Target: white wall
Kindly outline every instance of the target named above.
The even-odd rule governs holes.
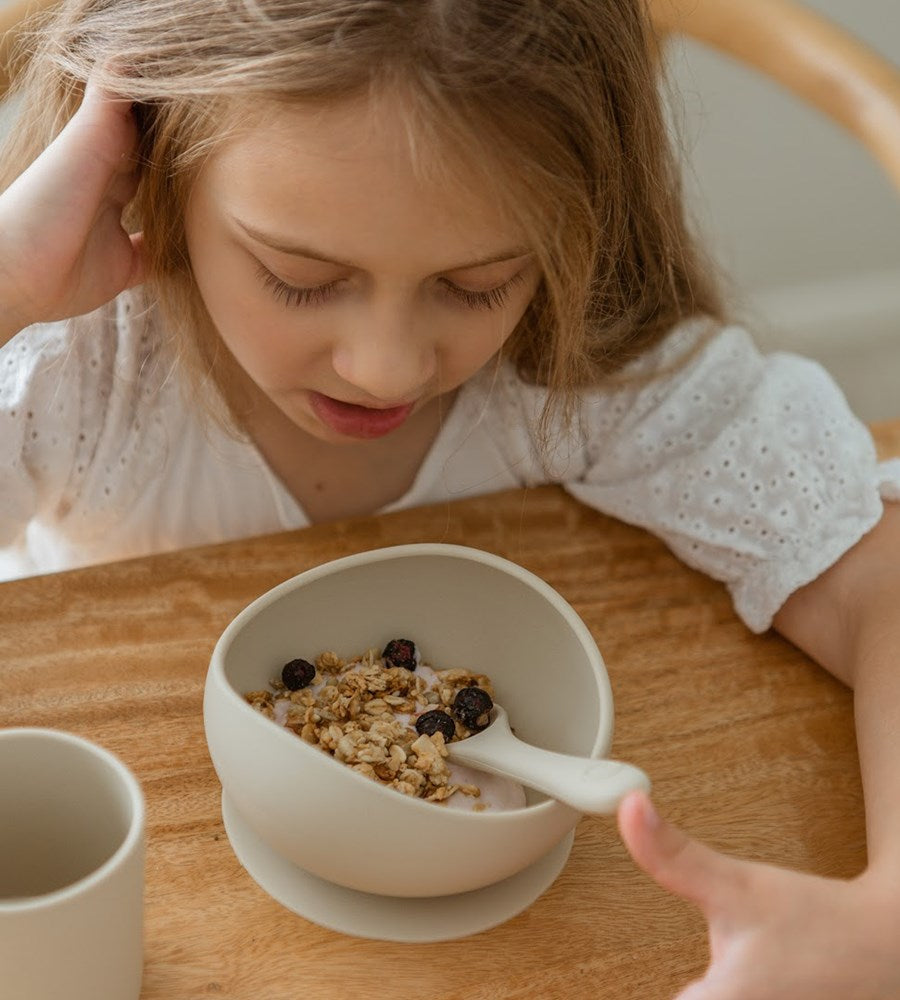
[[[690,202],[720,261],[743,294],[736,304],[765,346],[790,348],[817,357],[834,373],[858,414],[869,420],[900,416],[900,195],[862,146],[828,119],[752,71],[696,44],[677,42],[670,52],[670,70],[679,94],[673,113],[684,139]],[[807,4],[857,34],[900,67],[900,1],[890,0],[807,0]]]

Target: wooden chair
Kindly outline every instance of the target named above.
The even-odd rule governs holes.
[[[648,0],[652,18],[662,39],[673,34],[687,35],[744,63],[770,77],[839,123],[863,143],[900,190],[900,69],[834,23],[791,0]]]
[[[789,0],[646,0],[661,37],[682,33],[725,53],[771,77],[841,124],[863,143],[900,189],[900,70],[854,37],[823,17]],[[31,14],[51,8],[58,0],[15,0],[0,8],[0,97],[5,92],[16,67],[12,59],[18,31]]]
[[[16,45],[22,29],[32,16],[54,6],[57,0],[5,0],[0,7],[0,100],[5,95],[17,71],[16,57]]]

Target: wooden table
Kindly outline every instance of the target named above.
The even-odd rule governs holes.
[[[314,926],[279,906],[259,889],[236,861],[222,828],[217,780],[205,746],[201,712],[203,682],[211,649],[231,616],[265,589],[315,564],[368,548],[426,540],[467,543],[513,559],[547,580],[581,613],[606,658],[616,701],[615,755],[641,766],[654,778],[656,803],[668,815],[717,848],[823,874],[852,877],[866,863],[862,803],[849,692],[776,635],[752,636],[735,617],[722,587],[684,567],[654,538],[581,507],[558,488],[547,487],[421,509],[3,584],[0,593],[0,726],[49,725],[84,735],[119,754],[141,779],[148,803],[145,1000],[215,998],[237,1000],[667,1000],[707,964],[705,925],[692,907],[663,893],[630,862],[609,819],[583,819],[568,864],[554,886],[522,914],[499,928],[457,942],[412,946],[351,939]],[[900,422],[874,428],[883,455],[900,454]]]

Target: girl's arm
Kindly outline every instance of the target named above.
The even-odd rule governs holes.
[[[887,503],[881,522],[825,574],[791,596],[773,621],[778,631],[854,690],[857,739],[865,798],[869,867],[892,864],[900,878],[900,794],[897,771],[900,764],[900,504]]]
[[[705,977],[679,994],[679,1000],[891,1000],[900,996],[900,953],[896,928],[900,925],[900,795],[897,776],[900,744],[900,505],[888,503],[878,525],[824,574],[789,598],[775,619],[775,628],[836,676],[854,688],[858,743],[866,805],[869,858],[867,869],[852,881],[832,880],[732,858],[705,847],[658,817],[644,796],[636,792],[622,803],[619,814],[620,831],[635,861],[662,885],[701,907],[709,926],[711,961]]]
[[[141,279],[141,237],[129,235],[122,226],[122,212],[137,188],[138,172],[135,161],[137,130],[129,103],[105,94],[88,84],[82,105],[54,142],[0,196],[0,346],[21,329],[33,323],[68,318],[92,311]]]

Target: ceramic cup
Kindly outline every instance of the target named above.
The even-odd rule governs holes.
[[[142,936],[143,912],[144,804],[140,786],[130,771],[111,753],[79,737],[51,729],[20,728],[0,731],[0,995],[11,1000],[139,1000],[143,959]]]

